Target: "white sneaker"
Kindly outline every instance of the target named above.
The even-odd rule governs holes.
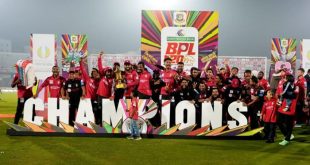
[[[291,134],[290,139],[291,140],[293,140],[295,138],[293,134]]]
[[[126,138],[131,140],[135,138],[132,136],[127,136]]]
[[[288,142],[290,141],[283,140],[283,141],[278,144],[284,146],[290,143]]]
[[[143,139],[139,136],[140,137],[135,137],[134,140],[139,140]]]

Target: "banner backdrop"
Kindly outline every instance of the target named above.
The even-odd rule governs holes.
[[[36,88],[34,88],[34,92],[36,92],[37,88],[41,85],[46,78],[52,75],[52,68],[56,63],[56,50],[57,46],[56,41],[56,36],[53,34],[31,34],[30,43],[31,54],[34,71],[35,75],[37,78],[38,82]],[[42,115],[46,120],[47,116],[47,104],[48,92],[48,88],[46,87],[39,93],[38,97],[43,100],[46,105],[43,112],[37,112],[38,114],[42,114]]]
[[[34,68],[35,76],[36,76],[38,80],[45,80],[47,77],[52,75],[51,71],[56,62],[56,42],[55,35],[53,34],[31,34],[31,49],[32,61]]]
[[[126,60],[129,60],[132,64],[136,64],[141,61],[141,55],[137,55],[117,54],[104,54],[102,57],[102,65],[104,66],[113,67],[113,65],[115,62],[119,62],[121,65],[121,69],[124,69],[124,65],[123,65]],[[98,55],[96,54],[92,54],[88,56],[88,67],[91,68],[98,68]]]
[[[302,68],[304,68],[307,73],[308,68],[309,70],[310,68],[310,39],[303,39],[301,42],[301,56],[302,64]]]
[[[216,65],[218,48],[218,22],[219,17],[218,12],[210,11],[154,11],[142,10],[142,24],[141,47],[142,62],[143,60],[148,68],[153,70],[156,69],[156,65],[163,65],[163,61],[165,57],[170,57],[172,60],[172,68],[175,68],[178,62],[184,62],[184,68],[188,73],[191,67],[197,67],[201,69],[207,66],[212,66]]]
[[[271,63],[270,68],[269,77],[276,71],[282,68],[287,68],[285,69],[291,70],[292,73],[295,72],[296,64],[296,58],[297,60],[296,53],[296,49],[297,43],[296,39],[289,38],[291,39],[283,38],[273,38],[271,41]]]
[[[70,68],[80,67],[79,66],[80,57],[81,58],[83,58],[87,56],[88,52],[88,45],[87,36],[85,35],[74,35],[64,34],[63,33],[61,42],[62,46],[62,66],[63,64],[62,72],[62,76],[66,78],[68,77],[68,73]]]
[[[197,107],[190,101],[182,101],[177,103],[170,100],[162,100],[161,105],[161,112],[158,111],[158,104],[151,100],[139,100],[138,107],[138,126],[142,134],[165,135],[201,136],[252,136],[263,130],[263,127],[249,130],[248,125],[248,121],[246,115],[248,108],[241,102],[232,102],[228,107],[228,114],[230,119],[224,124],[222,121],[223,106],[221,101],[205,102],[201,103],[201,108]],[[109,133],[114,134],[130,132],[130,124],[129,112],[125,111],[131,106],[131,100],[121,99],[117,110],[114,104],[114,100],[106,99],[102,99],[102,107],[104,107],[102,115],[102,126],[94,124],[94,116],[90,99],[81,99],[76,115],[75,120],[74,127],[69,125],[69,101],[61,99],[53,98],[48,98],[48,119],[44,121],[42,116],[33,113],[33,108],[37,111],[42,111],[44,104],[41,99],[30,98],[25,102],[24,115],[23,120],[26,127],[6,122],[10,127],[17,131],[48,133],[58,132],[75,133]]]
[[[239,77],[243,77],[243,74],[246,69],[249,69],[253,71],[262,71],[267,75],[266,73],[267,69],[267,57],[256,57],[238,56],[218,56],[218,66],[221,67],[226,67],[222,64],[225,60],[227,61],[229,66],[232,67],[238,67],[239,69],[238,75]]]

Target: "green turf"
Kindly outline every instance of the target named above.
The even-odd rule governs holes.
[[[55,137],[10,137],[5,134],[7,126],[0,120],[0,165],[11,164],[106,164],[273,164],[277,165],[292,164],[309,164],[310,160],[310,139],[309,135],[302,135],[307,131],[309,132],[309,127],[295,129],[294,132],[296,139],[287,146],[284,147],[277,144],[283,138],[279,133],[276,144],[268,144],[260,140],[211,140],[207,139],[201,140],[171,139],[144,139],[141,141],[133,141],[125,139],[113,138]],[[1,111],[5,107],[7,112],[15,113],[15,101],[9,100],[13,105],[0,103]]]
[[[5,92],[1,93],[0,94],[0,114],[10,114],[8,113],[14,114],[16,109],[17,103],[17,94],[12,92],[4,93]]]

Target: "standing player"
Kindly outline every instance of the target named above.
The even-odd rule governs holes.
[[[27,100],[33,96],[32,89],[32,87],[27,89],[24,85],[22,85],[21,81],[18,75],[18,73],[17,72],[14,76],[13,80],[11,84],[11,86],[12,88],[17,87],[17,91],[18,101],[15,116],[14,120],[14,124],[18,124],[19,120],[21,117],[24,109],[24,105]],[[36,85],[37,81],[35,77],[35,83],[32,85]]]
[[[81,97],[83,99],[85,96],[85,90],[83,82],[79,78],[77,73],[76,75],[74,71],[69,71],[69,75],[68,79],[65,83],[63,90],[65,94],[63,96],[64,99],[69,99],[69,125],[74,126],[75,116],[78,109],[79,103]]]
[[[96,68],[92,68],[91,77],[88,75],[83,63],[84,59],[83,58],[80,62],[80,67],[82,75],[82,79],[85,84],[85,98],[90,98],[91,100],[93,110],[95,118],[95,122],[96,124],[100,123],[100,117],[99,117],[101,113],[99,113],[98,107],[97,92],[100,80],[100,76],[99,72]]]
[[[98,116],[97,117],[96,124],[101,125],[102,125],[102,99],[106,99],[110,98],[111,100],[112,92],[113,81],[112,74],[112,69],[109,67],[105,67],[105,69],[102,65],[102,58],[103,52],[100,52],[99,56],[98,57],[98,67],[101,78],[99,82],[99,85],[97,90],[98,104],[98,114],[94,114]]]
[[[270,88],[270,84],[269,86],[268,79],[267,81],[264,77],[264,73],[265,72],[261,71],[258,73],[258,77],[257,77],[259,81],[259,83],[258,81],[259,85],[263,87],[265,91],[269,90]]]
[[[152,92],[151,87],[150,85],[152,80],[152,76],[145,68],[145,66],[143,62],[139,62],[138,65],[139,79],[138,88],[137,86],[138,95],[139,99],[148,99],[152,96]]]
[[[46,79],[39,87],[36,94],[35,93],[34,98],[36,98],[40,92],[44,87],[49,87],[49,97],[53,98],[57,98],[61,97],[61,90],[65,81],[65,78],[59,75],[59,67],[57,66],[53,66],[52,69],[52,76],[46,78]]]
[[[136,71],[132,69],[132,66],[129,60],[126,60],[124,63],[125,72],[126,88],[124,96],[127,98],[128,98],[132,95],[131,94],[136,88],[139,82],[139,78],[137,73]]]
[[[165,58],[164,60],[165,68],[161,73],[162,80],[164,81],[166,85],[161,90],[162,99],[167,100],[171,99],[171,95],[175,90],[176,86],[175,79],[177,72],[171,69],[171,64],[172,60],[169,58]]]

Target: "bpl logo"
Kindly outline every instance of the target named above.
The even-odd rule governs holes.
[[[183,54],[188,55],[194,55],[196,54],[193,49],[194,49],[194,43],[178,42],[170,42],[167,44],[166,55],[181,55]]]

